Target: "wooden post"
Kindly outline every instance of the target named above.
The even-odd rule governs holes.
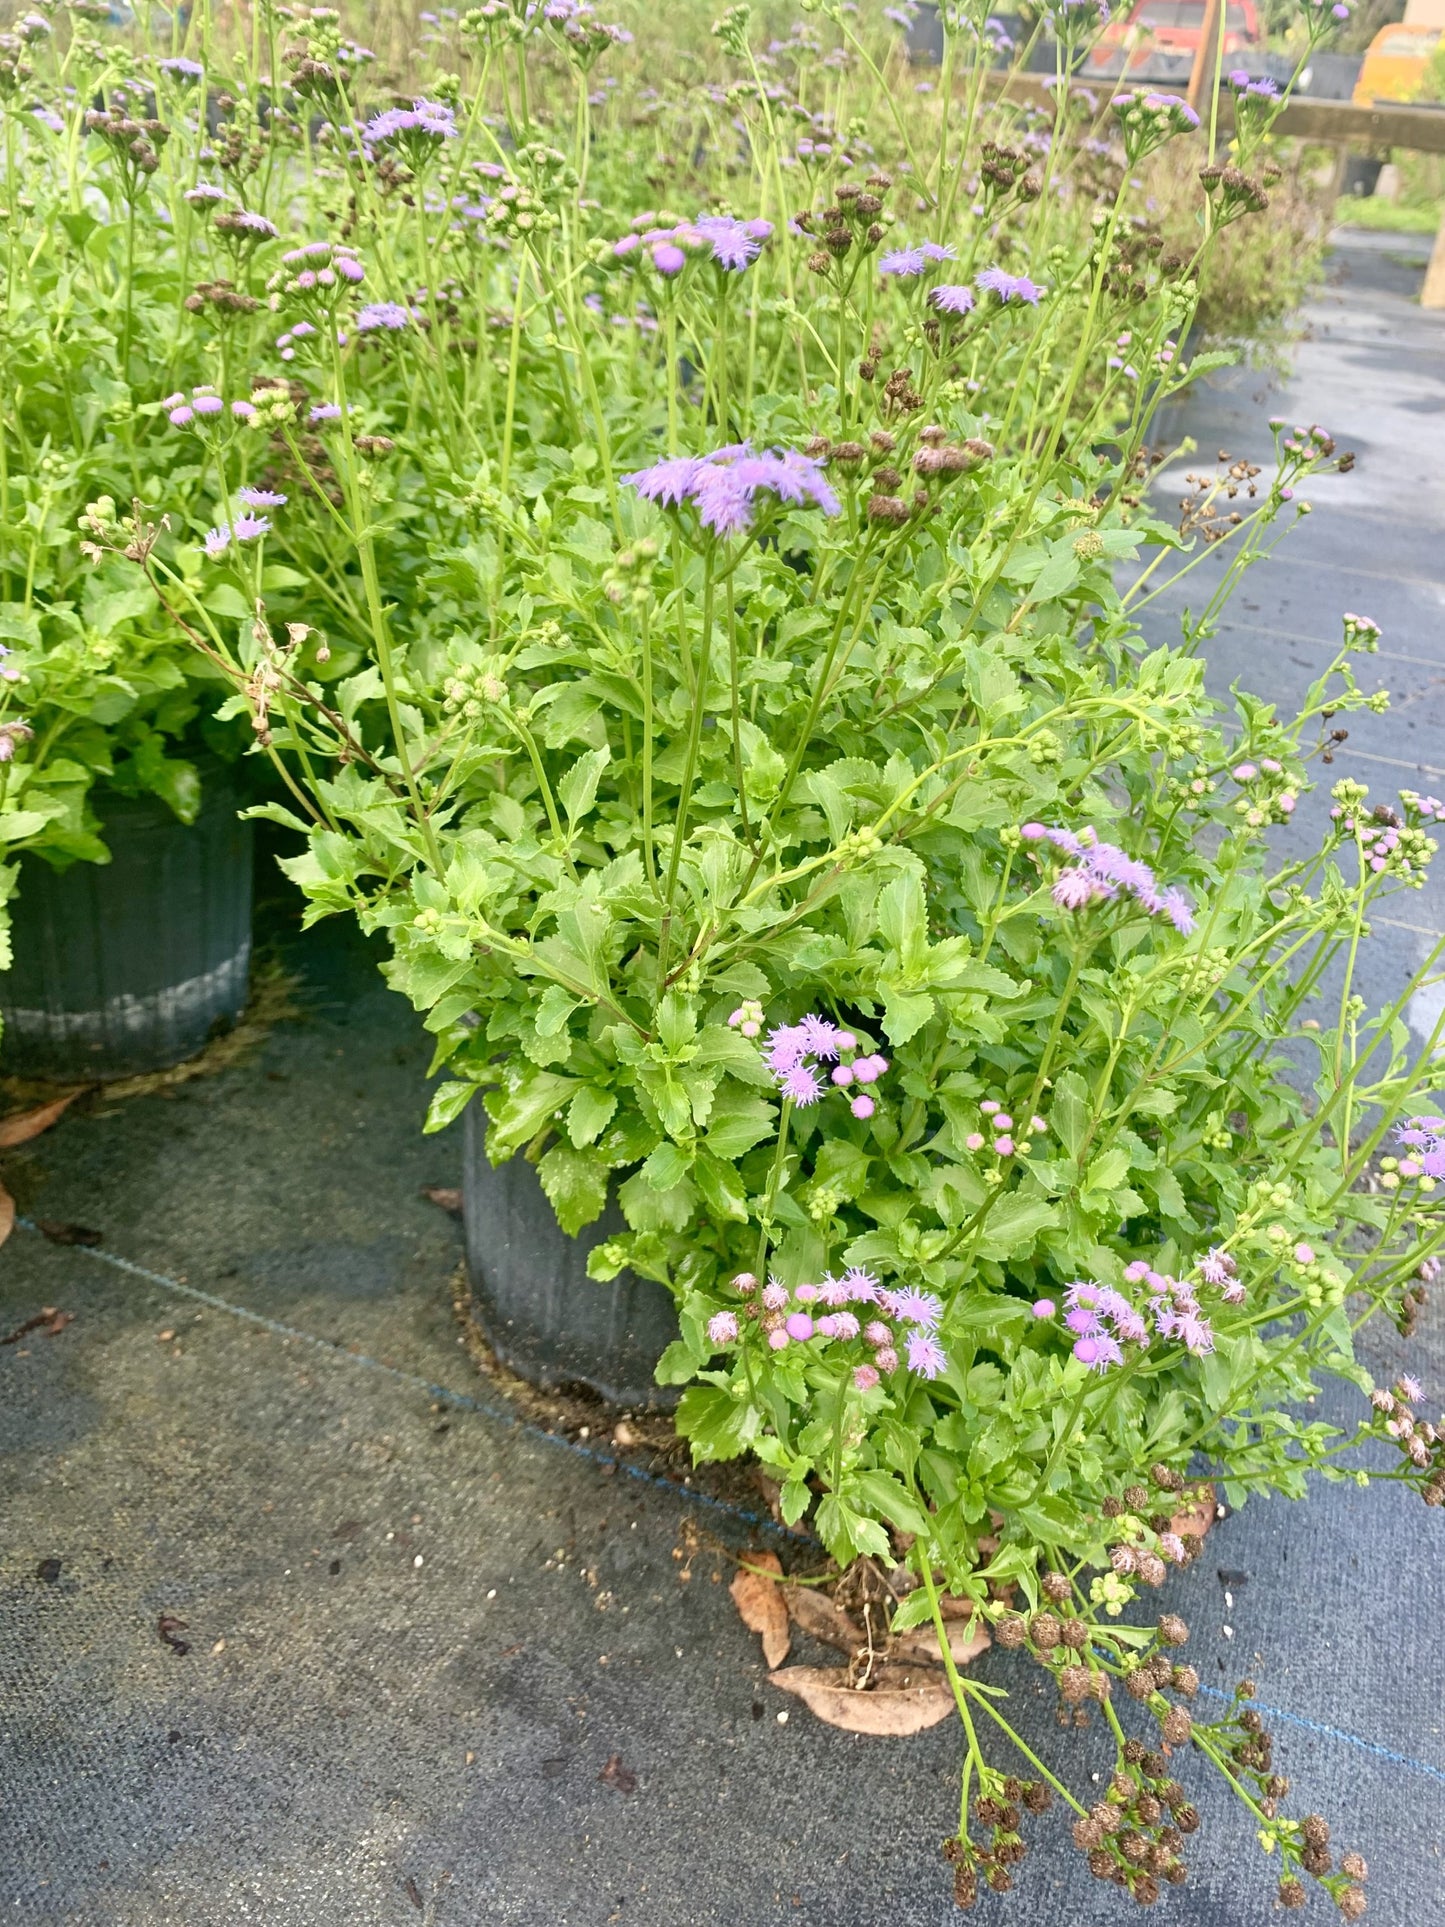
[[[1204,101],[1206,93],[1213,86],[1217,57],[1217,47],[1223,24],[1224,0],[1206,0],[1204,20],[1200,44],[1196,51],[1187,90],[1187,103],[1204,118]]]
[[[1420,299],[1422,309],[1445,310],[1445,211],[1442,211],[1441,223],[1436,236]]]

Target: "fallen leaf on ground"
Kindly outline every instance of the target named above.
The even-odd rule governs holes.
[[[1216,1495],[1213,1483],[1205,1483],[1189,1491],[1187,1502],[1171,1519],[1170,1530],[1178,1536],[1190,1535],[1202,1538],[1216,1521]]]
[[[624,1765],[620,1753],[612,1753],[598,1776],[598,1781],[625,1795],[634,1793],[638,1784],[636,1772]]]
[[[40,1219],[35,1222],[39,1230],[49,1242],[64,1246],[76,1246],[92,1248],[102,1243],[103,1235],[100,1230],[73,1223],[48,1219]]]
[[[957,1711],[952,1693],[942,1674],[913,1668],[879,1667],[874,1676],[880,1683],[863,1692],[849,1684],[847,1668],[818,1668],[795,1666],[769,1673],[769,1684],[797,1696],[822,1722],[846,1731],[888,1737],[903,1737],[930,1728]]]
[[[952,1619],[946,1621],[950,1649],[955,1665],[965,1666],[991,1646],[990,1633],[980,1624],[976,1631],[970,1620]],[[936,1630],[931,1627],[922,1627],[900,1636],[894,1650],[900,1658],[937,1664],[941,1662],[941,1649]]]
[[[42,1331],[47,1335],[56,1335],[67,1327],[69,1323],[74,1322],[75,1314],[52,1307],[46,1307],[0,1339],[0,1345],[13,1344],[31,1332]]]
[[[60,1559],[55,1557],[48,1557],[41,1560],[37,1566],[36,1573],[37,1578],[48,1584],[54,1584],[59,1580],[62,1568],[62,1563]]]
[[[789,1618],[780,1587],[782,1569],[776,1553],[763,1552],[746,1554],[747,1566],[765,1569],[757,1572],[741,1567],[731,1584],[730,1592],[745,1627],[762,1635],[764,1660],[770,1669],[778,1667],[788,1653],[790,1645]],[[777,1577],[764,1576],[765,1571]]]
[[[13,1230],[16,1217],[16,1206],[13,1198],[2,1182],[0,1182],[0,1245],[4,1244]]]
[[[179,1656],[183,1656],[190,1652],[190,1643],[177,1635],[186,1628],[187,1622],[174,1615],[164,1613],[158,1616],[157,1626],[158,1636]]]
[[[12,1114],[0,1120],[0,1149],[8,1149],[29,1141],[49,1128],[87,1087],[83,1086],[69,1092],[63,1096],[29,1111]]]
[[[789,1586],[782,1590],[789,1614],[800,1630],[849,1654],[866,1645],[866,1637],[861,1626],[826,1594],[809,1587]]]
[[[414,1878],[408,1877],[404,1883],[404,1891],[416,1910],[424,1911],[424,1902],[419,1888]]]
[[[434,1186],[422,1186],[421,1196],[452,1215],[460,1216],[463,1209],[463,1195],[460,1189],[454,1187]]]

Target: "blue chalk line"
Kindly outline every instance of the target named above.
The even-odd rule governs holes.
[[[636,1481],[793,1542],[818,1543],[812,1536],[782,1528],[775,1521],[595,1450],[588,1445],[525,1420],[505,1406],[442,1386],[421,1376],[271,1318],[121,1256],[98,1248],[77,1246],[78,1254],[205,1305],[286,1339],[302,1342],[337,1358],[380,1373],[443,1404],[485,1416],[539,1442],[602,1466],[617,1469]],[[1344,1730],[1253,1700],[1251,1704],[1263,1715],[1364,1752],[1445,1786],[1445,1770]],[[1199,1693],[1213,1699],[1233,1702],[1234,1695],[1201,1683]],[[37,1224],[20,1216],[15,1223],[28,1232],[39,1233]]]

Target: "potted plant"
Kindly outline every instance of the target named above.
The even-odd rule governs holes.
[[[133,563],[204,660],[227,677],[308,813],[267,806],[308,841],[287,867],[317,915],[347,911],[390,938],[388,974],[436,1035],[435,1128],[473,1110],[470,1241],[483,1282],[499,1245],[476,1154],[544,1198],[600,1286],[641,1279],[666,1292],[678,1325],[656,1368],[698,1459],[757,1458],[842,1567],[863,1555],[905,1574],[891,1631],[930,1628],[964,1735],[961,1816],[947,1849],[959,1904],[1011,1884],[1029,1814],[1060,1798],[1093,1871],[1145,1903],[1183,1876],[1194,1811],[1174,1771],[1187,1741],[1225,1775],[1273,1852],[1288,1907],[1316,1877],[1350,1919],[1363,1909],[1363,1862],[1333,1856],[1320,1818],[1290,1819],[1250,1688],[1215,1722],[1198,1716],[1178,1617],[1131,1614],[1197,1542],[1173,1528],[1185,1477],[1207,1468],[1234,1502],[1336,1475],[1355,1443],[1389,1436],[1427,1505],[1445,1494],[1444,1450],[1410,1383],[1372,1390],[1351,1342],[1369,1312],[1407,1319],[1440,1244],[1445,1124],[1427,1110],[1436,1040],[1413,1052],[1396,1004],[1367,1019],[1351,976],[1373,903],[1422,879],[1442,806],[1427,796],[1375,803],[1349,778],[1311,793],[1319,720],[1362,703],[1351,665],[1379,631],[1356,615],[1297,716],[1207,696],[1197,647],[1233,582],[1296,515],[1310,476],[1349,463],[1324,430],[1279,429],[1249,517],[1214,525],[1232,566],[1181,646],[1144,636],[1135,612],[1200,553],[1146,504],[1148,423],[1201,364],[1180,365],[1198,282],[1132,215],[1133,169],[1195,122],[1171,96],[1086,104],[1060,89],[1046,147],[969,74],[963,117],[901,112],[882,52],[840,8],[828,16],[872,115],[868,138],[779,119],[736,8],[721,20],[753,171],[716,180],[731,209],[637,210],[633,149],[593,138],[591,67],[618,35],[584,9],[552,22],[483,7],[465,21],[470,78],[369,118],[356,112],[334,22],[313,20],[293,63],[333,130],[326,167],[357,210],[351,236],[295,235],[267,277],[282,365],[250,386],[241,427],[179,424],[225,456],[264,444],[317,484],[205,564],[146,507],[92,506],[86,540]],[[953,1659],[948,1600],[1048,1670],[1071,1721],[1097,1707],[1117,1747],[1104,1795],[1076,1793]],[[365,660],[332,690],[313,673],[314,624],[272,617],[266,559],[275,543],[329,544],[328,580]],[[1201,150],[1201,241],[1267,205],[1268,94],[1241,102],[1228,166]],[[1361,1390],[1352,1433],[1293,1415],[1323,1373]],[[1080,211],[1056,184],[1102,141],[1115,155],[1104,205]],[[224,574],[251,618],[231,631],[206,620],[207,584]],[[521,110],[508,148],[487,119],[499,71]],[[1281,861],[1270,830],[1310,821],[1309,854]],[[568,152],[537,135],[575,106]]]

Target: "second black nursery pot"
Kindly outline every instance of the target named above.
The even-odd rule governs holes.
[[[463,1203],[472,1306],[480,1328],[500,1361],[530,1383],[545,1389],[581,1384],[620,1406],[668,1408],[676,1403],[677,1390],[657,1385],[652,1374],[662,1351],[679,1334],[672,1296],[662,1285],[626,1272],[607,1284],[587,1277],[586,1260],[595,1246],[627,1230],[621,1211],[613,1199],[600,1219],[573,1238],[560,1228],[533,1165],[520,1155],[494,1169],[485,1153],[485,1113],[475,1100],[465,1112]]]

